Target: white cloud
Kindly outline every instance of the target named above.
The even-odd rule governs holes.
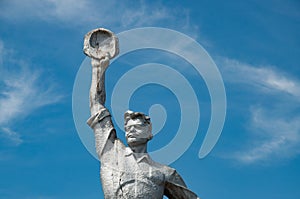
[[[62,96],[55,93],[52,84],[46,86],[41,83],[46,81],[43,77],[41,72],[31,69],[24,62],[20,61],[15,62],[14,60],[3,60],[0,66],[1,70],[0,91],[0,108],[1,112],[0,117],[0,134],[4,137],[9,140],[16,145],[19,145],[22,141],[21,136],[16,132],[12,129],[15,122],[20,120],[25,117],[31,114],[35,110],[46,105],[52,104],[57,102],[62,99]],[[7,64],[10,66],[3,66]],[[5,69],[7,68],[13,68],[11,69]]]
[[[65,25],[72,26],[76,25],[95,26],[109,26],[109,28],[130,28],[144,26],[150,26],[164,24],[180,26],[181,29],[190,29],[189,12],[181,8],[169,8],[158,2],[136,1],[126,1],[80,0],[46,0],[42,1],[38,0],[26,0],[22,1],[14,0],[9,0],[11,1],[2,2],[2,9],[0,13],[0,17],[7,20],[22,21],[29,19],[40,20],[48,22],[60,23],[61,22]]]
[[[21,138],[20,134],[17,133],[6,127],[2,127],[0,131],[1,132],[0,136],[5,139],[8,140],[10,140],[11,144],[15,145],[16,146],[20,145],[23,141]]]
[[[124,27],[126,27],[134,25],[136,26],[149,25],[153,24],[158,21],[162,19],[168,19],[173,18],[171,13],[170,12],[167,8],[162,6],[152,7],[146,4],[142,1],[140,5],[136,8],[132,9],[133,8],[126,8],[124,12],[121,19],[122,25]]]
[[[249,64],[226,58],[218,58],[217,62],[222,72],[225,82],[230,83],[231,88],[238,86],[239,90],[239,96],[249,97],[249,94],[256,97],[251,100],[251,104],[247,104],[247,99],[243,99],[239,98],[240,101],[230,102],[238,107],[243,106],[248,106],[249,113],[244,113],[249,116],[249,120],[244,127],[245,131],[250,131],[250,139],[247,143],[243,142],[243,149],[229,157],[246,164],[261,163],[266,163],[295,157],[300,154],[300,115],[299,111],[300,84],[299,80],[289,75],[273,66],[254,66]]]
[[[10,1],[2,2],[2,6],[3,8],[0,16],[9,20],[19,20],[34,19],[38,20],[49,21],[58,20],[66,22],[72,22],[76,24],[79,23],[85,22],[92,19],[95,15],[96,11],[90,1],[80,0],[66,0],[62,1],[56,0],[46,0],[42,1],[38,0],[25,0],[21,2],[17,0],[12,0]],[[102,12],[98,10],[98,13],[102,13]]]
[[[40,87],[41,85],[41,74],[35,71],[26,68],[24,69],[20,69],[17,73],[19,74],[12,74],[3,78],[6,78],[2,80],[4,84],[4,88],[1,93],[2,95],[0,99],[0,108],[2,113],[0,117],[0,124],[5,124],[18,116],[26,115],[31,112],[35,109],[39,107],[57,102],[61,97],[54,94],[51,87],[47,88]]]
[[[222,72],[226,80],[226,81],[236,83],[243,83],[260,89],[260,91],[270,92],[287,93],[295,97],[300,97],[300,81],[287,75],[282,71],[278,71],[275,67],[269,66],[253,66],[249,64],[243,63],[236,60],[225,58],[219,58],[217,62],[218,62],[221,67]]]
[[[234,158],[246,164],[260,162],[266,163],[275,159],[284,159],[294,157],[300,154],[300,117],[296,116],[291,118],[286,118],[283,116],[272,116],[272,112],[269,110],[261,108],[253,108],[251,114],[251,129],[253,134],[253,138],[251,145],[246,150],[239,152],[234,155]]]

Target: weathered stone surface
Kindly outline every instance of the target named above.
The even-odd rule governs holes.
[[[85,35],[84,42],[84,46],[83,50],[86,55],[95,59],[99,59],[103,58],[108,55],[110,59],[118,55],[119,51],[118,42],[118,38],[110,31],[106,29],[102,28],[98,28],[89,32]]]
[[[84,45],[84,53],[92,58],[92,81],[90,91],[90,104],[91,116],[87,123],[93,129],[95,134],[96,150],[101,162],[101,180],[104,193],[106,199],[115,199],[120,198],[133,199],[162,199],[164,195],[171,199],[196,199],[198,196],[188,189],[179,174],[171,167],[154,162],[147,152],[147,142],[153,138],[151,133],[152,125],[149,117],[142,113],[129,111],[124,114],[126,139],[129,148],[125,146],[122,141],[117,138],[117,134],[112,122],[110,113],[105,107],[105,71],[109,65],[109,60],[118,54],[118,40],[113,33],[105,29],[100,28],[90,32],[85,36]]]

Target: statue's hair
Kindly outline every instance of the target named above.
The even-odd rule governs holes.
[[[133,119],[139,119],[143,121],[144,123],[151,124],[150,117],[144,114],[145,113],[138,112],[134,112],[129,110],[125,112],[124,115],[124,120],[125,126],[129,120],[131,119],[135,120]]]

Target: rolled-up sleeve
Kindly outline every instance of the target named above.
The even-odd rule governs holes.
[[[87,124],[93,129],[95,134],[95,138],[96,150],[99,157],[99,158],[103,157],[101,156],[112,147],[114,139],[116,138],[116,135],[114,127],[112,122],[110,113],[109,112],[106,108],[101,108],[96,114],[92,116],[88,119]]]

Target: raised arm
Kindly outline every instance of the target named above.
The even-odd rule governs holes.
[[[90,106],[91,116],[93,116],[99,112],[104,106],[106,96],[105,89],[105,72],[109,64],[109,60],[113,58],[118,55],[119,49],[118,42],[118,38],[110,31],[106,29],[102,28],[98,28],[89,32],[85,35],[84,40],[83,52],[91,58],[92,70],[92,81],[90,91]]]
[[[106,94],[105,89],[105,72],[109,64],[109,57],[107,56],[99,60],[99,59],[92,58],[91,65],[92,63],[92,80],[90,90],[90,106],[91,116],[93,116],[100,110],[105,107]]]
[[[116,133],[114,127],[112,123],[110,114],[108,110],[104,106],[106,96],[105,89],[105,72],[109,64],[109,57],[107,56],[100,60],[92,58],[92,79],[90,91],[90,106],[91,116],[88,122],[89,126],[94,130],[95,136],[96,151],[100,159],[102,159],[103,155],[106,151],[109,151],[111,147],[113,147],[114,140],[116,139]]]
[[[92,80],[90,90],[90,107],[91,117],[87,120],[88,125],[92,128],[95,134],[95,138],[96,150],[98,155],[100,159],[104,158],[104,154],[112,148],[116,138],[116,134],[111,118],[109,111],[105,107],[106,94],[105,89],[105,74],[106,70],[109,65],[109,60],[117,56],[119,50],[118,47],[118,40],[112,32],[106,29],[100,28],[88,32],[85,36],[84,41],[84,45],[83,50],[85,54],[91,58],[92,72]]]

